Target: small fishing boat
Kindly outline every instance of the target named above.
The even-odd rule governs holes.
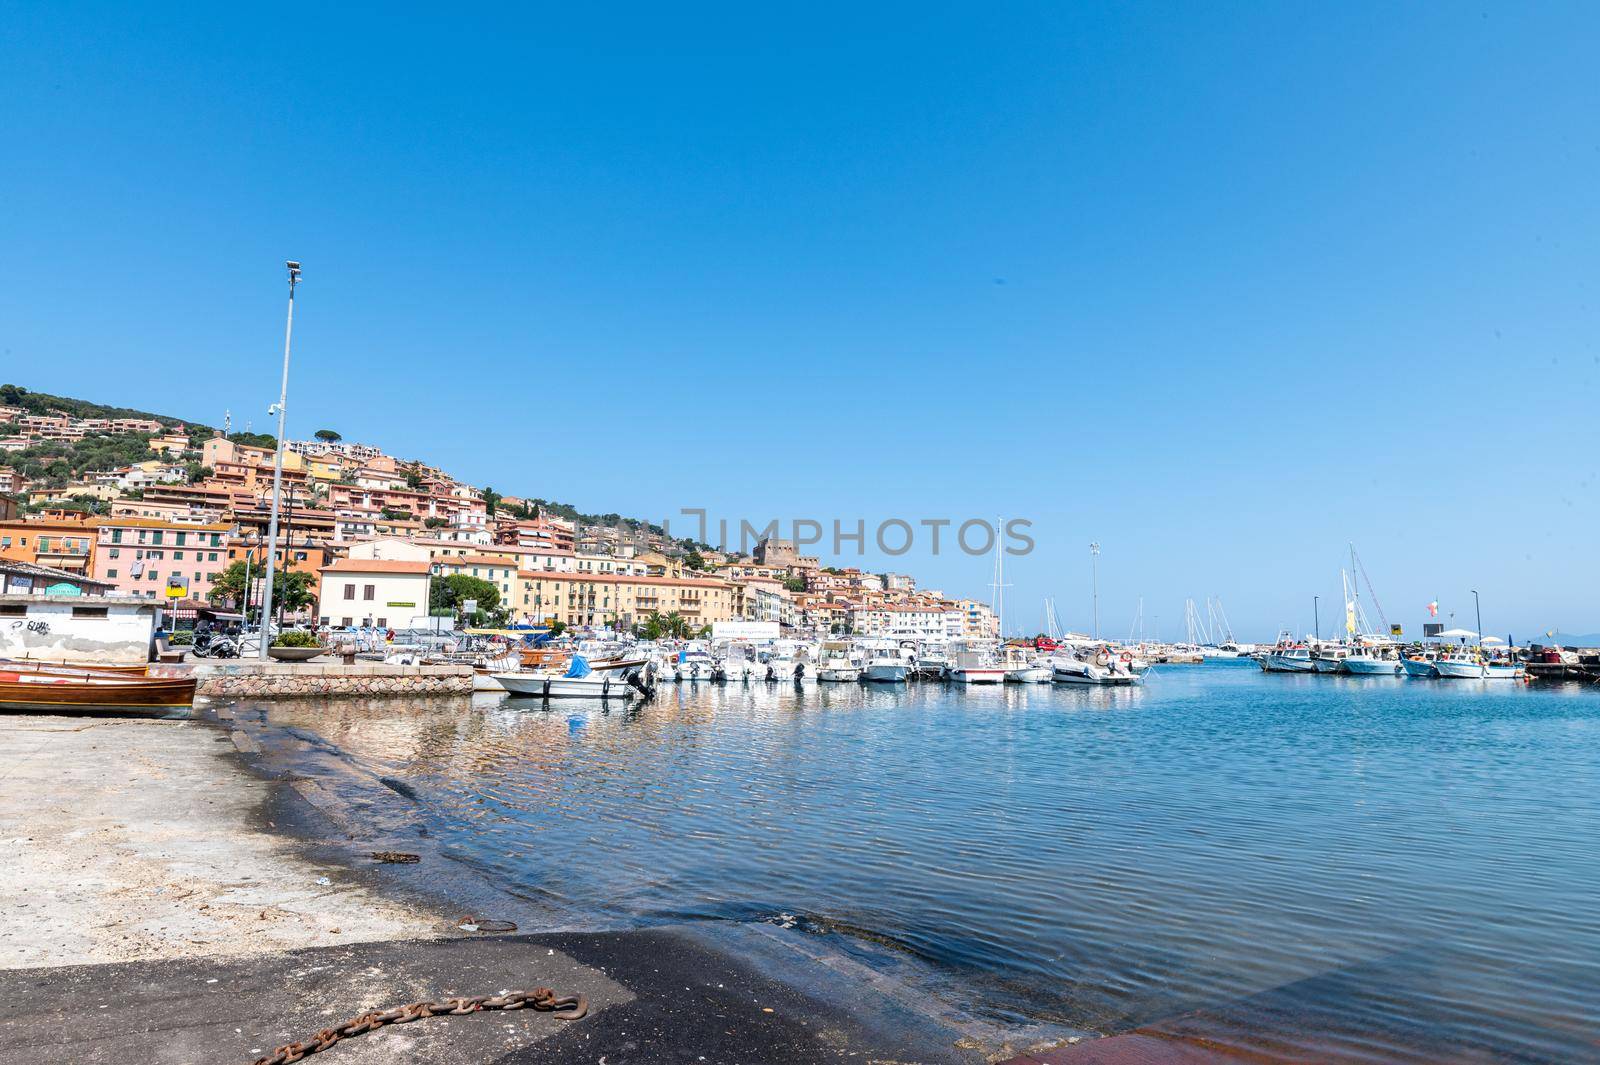
[[[1301,673],[1315,672],[1311,651],[1305,644],[1298,641],[1290,634],[1286,632],[1281,634],[1274,647],[1262,654],[1259,659],[1260,668],[1266,672]]]
[[[0,709],[36,713],[108,713],[135,716],[181,716],[192,708],[196,687],[194,678],[136,676],[75,667],[43,667],[31,669],[0,669]]]
[[[1400,664],[1407,677],[1426,678],[1437,678],[1439,674],[1435,664],[1438,657],[1438,651],[1426,650],[1409,654],[1402,657]]]
[[[1342,671],[1352,675],[1367,676],[1393,676],[1402,670],[1392,646],[1382,644],[1362,642],[1352,646],[1341,662]]]

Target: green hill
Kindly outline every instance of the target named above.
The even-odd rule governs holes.
[[[35,414],[63,413],[78,418],[143,418],[157,421],[166,426],[186,425],[190,426],[196,423],[156,413],[95,403],[90,401],[34,392],[13,384],[0,385],[0,406],[12,406],[21,408]]]

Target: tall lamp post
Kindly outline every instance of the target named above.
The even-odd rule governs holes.
[[[265,661],[269,656],[279,515],[281,497],[287,389],[289,371],[295,289],[301,278],[300,262],[291,260],[286,262],[289,289],[280,398],[274,409],[278,417],[277,447],[275,454],[272,503],[269,524],[264,590],[262,607],[259,658]]]
[[[1320,643],[1320,615],[1319,604],[1320,596],[1314,596],[1314,627],[1316,640]]]
[[[1096,542],[1091,542],[1090,547],[1092,567],[1092,596],[1093,630],[1094,637],[1097,641],[1099,636],[1098,623],[1098,558],[1100,551],[1100,545]]]

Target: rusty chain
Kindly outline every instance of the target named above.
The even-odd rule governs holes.
[[[437,1016],[460,1016],[488,1010],[512,1011],[526,1008],[549,1013],[556,1019],[575,1020],[587,1015],[588,999],[582,994],[560,997],[550,988],[540,987],[530,991],[512,991],[496,996],[453,997],[437,1001],[421,1001],[383,1011],[368,1011],[342,1025],[321,1030],[306,1040],[277,1047],[272,1054],[255,1059],[252,1065],[288,1065],[330,1048],[342,1040],[359,1036],[385,1027]]]

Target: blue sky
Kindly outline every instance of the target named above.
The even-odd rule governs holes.
[[[1491,631],[1600,630],[1596,543],[1600,114],[1600,9],[1588,4],[1183,5],[1177,4],[649,7],[217,12],[103,5],[11,5],[0,27],[0,241],[0,379],[217,422],[225,408],[265,429],[282,337],[282,259],[302,259],[290,433],[326,426],[504,490],[656,518],[694,507],[731,520],[1027,517],[1038,546],[1008,569],[1011,628],[1036,628],[1046,595],[1069,625],[1089,625],[1088,541],[1100,541],[1102,628],[1126,632],[1138,599],[1175,636],[1186,596],[1221,594],[1242,636],[1309,626],[1312,595],[1335,600],[1346,541],[1355,540],[1390,619],[1417,630],[1427,600],[1464,613],[1478,587]],[[922,552],[840,561],[912,571],[949,592],[988,597],[989,559]]]

